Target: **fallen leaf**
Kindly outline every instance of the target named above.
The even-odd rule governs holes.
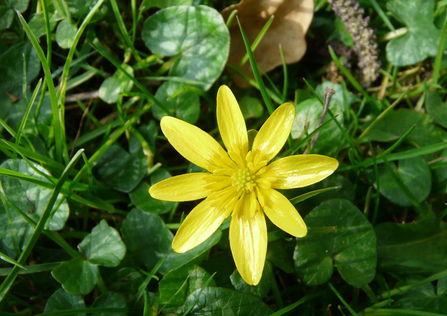
[[[274,15],[274,19],[268,30],[254,52],[254,56],[258,66],[262,72],[267,72],[283,64],[282,63],[279,47],[281,45],[287,65],[301,60],[305,53],[307,45],[306,46],[305,35],[309,27],[313,17],[314,9],[314,0],[243,0],[239,3],[225,8],[221,13],[225,20],[227,20],[232,11],[236,10],[243,29],[250,43],[254,41],[271,16]],[[231,38],[230,51],[228,62],[232,67],[238,67],[242,59],[246,53],[246,50],[237,21],[234,19],[229,29]],[[233,78],[236,84],[240,87],[249,87],[249,83],[239,75],[235,74]],[[246,62],[239,70],[243,73],[254,78],[250,63]]]

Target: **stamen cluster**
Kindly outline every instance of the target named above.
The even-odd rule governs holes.
[[[249,169],[250,168],[245,168],[241,169],[238,169],[231,178],[232,178],[233,182],[233,186],[235,186],[238,192],[243,191],[247,192],[252,191],[253,188],[255,184],[253,180],[255,178],[251,173]]]

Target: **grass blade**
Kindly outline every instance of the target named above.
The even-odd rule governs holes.
[[[28,104],[23,117],[18,128],[15,142],[16,144],[20,144],[21,136],[22,132],[24,129],[33,105],[40,89],[42,83],[42,79],[40,79],[37,84],[36,88],[35,88],[32,96],[31,99]]]
[[[53,121],[55,138],[55,149],[56,153],[55,155],[58,162],[62,161],[63,157],[63,145],[65,137],[62,133],[63,132],[62,123],[60,119],[60,109],[58,106],[55,88],[49,63],[48,62],[42,49],[39,44],[37,39],[27,23],[21,14],[17,10],[17,14],[21,23],[37,54],[42,65],[43,70],[45,75],[45,81],[47,85],[51,103]],[[68,157],[68,153],[66,153],[66,157]]]
[[[447,15],[446,15],[443,26],[441,40],[440,39],[438,50],[433,67],[433,71],[432,80],[433,78],[432,84],[433,86],[437,86],[441,67],[442,58],[445,50],[444,49],[445,42],[447,34]]]
[[[272,15],[263,27],[253,42],[253,43],[251,46],[251,51],[254,52],[265,35],[273,21],[274,17],[273,15]],[[247,61],[249,58],[249,56],[248,51],[241,60],[241,61],[238,66],[238,68],[242,67]]]
[[[268,110],[270,114],[273,113],[274,109],[272,104],[270,98],[267,93],[266,88],[263,82],[258,69],[257,66],[253,53],[251,49],[250,44],[243,30],[239,20],[237,16],[236,16],[239,26],[244,42],[253,72],[254,75],[264,101]]]
[[[300,195],[294,198],[290,199],[290,201],[292,204],[296,204],[303,201],[320,194],[325,192],[333,190],[338,189],[341,187],[339,186],[333,186],[335,187],[330,187],[316,190]]]

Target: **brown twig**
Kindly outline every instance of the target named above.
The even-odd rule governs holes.
[[[320,119],[316,127],[317,128],[323,124],[327,113],[332,96],[335,94],[335,90],[329,87],[327,87],[324,92],[324,98],[323,109],[321,114]],[[320,132],[318,132],[311,138],[310,147],[310,151],[313,149],[314,145],[317,140],[319,136]],[[305,155],[308,152],[309,146],[304,152]]]

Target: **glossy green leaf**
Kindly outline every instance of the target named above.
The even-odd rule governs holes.
[[[230,277],[230,279],[232,284],[236,290],[242,293],[249,294],[262,299],[266,297],[272,285],[272,280],[274,280],[274,277],[271,263],[268,261],[266,261],[265,264],[261,281],[257,286],[248,285],[242,278],[236,269]]]
[[[180,254],[173,251],[171,246],[173,238],[173,234],[169,231],[160,217],[156,215],[147,213],[137,209],[133,209],[128,215],[124,221],[121,229],[124,241],[130,254],[135,261],[148,265],[152,269],[163,256],[165,259],[158,272],[164,273],[182,266],[188,263],[197,263],[202,261],[212,246],[218,242],[221,236],[221,231],[217,230],[213,235],[204,242],[198,246],[185,253]]]
[[[25,55],[26,68],[27,78],[26,82],[29,83],[35,79],[39,73],[40,69],[40,63],[37,54],[32,46],[30,42],[21,42],[11,47],[0,56],[0,73],[4,74],[0,78],[0,91],[6,94],[6,92],[11,90],[15,86],[21,86],[23,82],[22,75],[23,77],[23,58],[17,58],[20,56]]]
[[[168,212],[171,210],[175,203],[167,201],[158,200],[151,197],[149,191],[150,185],[145,182],[141,182],[136,188],[129,193],[129,197],[134,205],[141,210],[150,213],[160,215]]]
[[[148,161],[144,153],[140,142],[135,137],[131,137],[129,141],[129,152],[125,151],[122,147],[117,144],[112,144],[100,158],[98,159],[97,166],[94,170],[100,180],[105,184],[119,191],[128,193],[137,186],[147,173]]]
[[[178,82],[169,81],[162,84],[158,89],[154,97],[157,98],[167,111],[167,113],[155,103],[152,108],[153,115],[160,120],[165,116],[173,116],[185,121],[193,124],[197,122],[200,112],[200,105],[199,96],[194,91],[188,90],[184,91],[172,98],[170,97],[176,93],[181,89],[188,86]]]
[[[292,240],[279,239],[272,242],[269,242],[267,250],[267,258],[271,263],[287,273],[294,273],[294,266],[293,255],[296,242]]]
[[[70,48],[73,43],[77,30],[77,26],[73,22],[68,19],[65,19],[59,23],[56,30],[56,41],[60,47],[66,49]]]
[[[418,202],[421,202],[427,198],[431,190],[432,179],[430,170],[426,161],[423,157],[414,157],[416,158],[407,159],[399,161],[397,168],[395,163],[390,163],[392,169],[401,179],[406,186],[414,196]],[[380,193],[394,203],[401,206],[409,206],[413,205],[410,199],[402,188],[395,179],[390,169],[386,165],[381,165],[379,169]]]
[[[439,94],[435,92],[429,91],[427,91],[426,96],[426,105],[428,113],[434,120],[435,122],[445,128],[447,128],[447,104],[443,103],[441,98]]]
[[[14,11],[11,9],[5,6],[1,6],[0,9],[0,31],[4,30],[9,28],[12,23],[14,15]]]
[[[440,30],[436,28],[433,22],[434,18],[435,0],[418,1],[408,0],[392,0],[387,2],[387,8],[394,16],[408,27],[408,32],[403,36],[392,39],[386,46],[387,58],[390,62],[397,66],[403,66],[412,65],[431,56],[436,56],[441,36]]]
[[[416,311],[423,311],[442,314],[447,314],[447,276],[438,280],[436,287],[430,282],[415,288],[401,295],[397,295],[393,297],[393,307],[396,307]],[[408,282],[406,283],[410,284],[413,282]],[[401,285],[399,282],[397,285]]]
[[[7,200],[13,205],[9,205],[7,210],[1,202],[0,204],[0,250],[15,259],[20,253],[21,248],[25,245],[31,236],[34,230],[33,226],[26,221],[16,210],[15,207],[32,219],[36,224],[39,220],[51,196],[52,190],[22,180],[18,180],[4,175],[0,175],[0,181]],[[49,230],[59,230],[63,228],[68,217],[69,213],[68,205],[65,199],[60,194],[54,206],[59,208],[53,210],[54,214],[51,219],[48,225]],[[17,172],[38,179],[38,180],[48,182],[45,177],[38,173],[27,165],[25,161],[21,159],[10,159],[0,164],[0,168]],[[34,166],[43,173],[50,174],[45,169],[37,165]]]
[[[302,102],[295,106],[296,116],[292,127],[291,136],[294,139],[302,139],[308,134],[315,130],[320,119],[321,114],[323,107],[316,97]],[[322,128],[317,141],[311,153],[319,153],[329,155],[337,150],[338,147],[333,144],[340,144],[343,138],[340,130],[335,122],[331,122]],[[338,114],[337,119],[340,124],[344,123],[343,114],[343,109],[339,102],[331,102],[329,108],[335,116]],[[330,119],[328,114],[324,120],[326,121]]]
[[[159,284],[160,300],[160,306],[163,307],[163,312],[166,314],[173,313],[177,315],[182,315],[185,311],[185,303],[189,295],[196,290],[204,287],[205,282],[212,276],[200,267],[193,265],[187,265],[171,271],[165,275]],[[214,280],[211,280],[208,286],[215,286]]]
[[[379,224],[374,228],[377,236],[378,264],[378,268],[387,271],[391,273],[404,274],[416,273],[421,274],[432,274],[447,269],[447,249],[445,246],[447,242],[447,224],[441,221],[431,212],[414,222],[406,224],[386,223]]]
[[[266,316],[271,314],[272,312],[264,302],[254,296],[237,292],[226,288],[208,287],[204,289],[199,289],[192,293],[188,298],[186,304],[188,310],[190,309],[189,315],[201,315],[218,316],[222,315],[245,316]]]
[[[63,262],[56,268],[52,272],[53,277],[61,284],[65,291],[73,295],[86,295],[90,293],[98,281],[99,277],[99,267],[81,258],[75,258],[71,260]]]
[[[251,97],[247,95],[243,97],[238,101],[242,112],[244,117],[244,119],[256,118],[260,118],[262,115],[264,111],[263,105],[262,104],[258,98]]]
[[[126,248],[117,230],[109,226],[107,222],[103,219],[97,226],[93,228],[90,234],[86,237],[83,240],[78,246],[79,248],[89,261],[90,263],[109,267],[117,267],[124,257],[126,250]]]
[[[112,292],[108,292],[104,294],[95,299],[95,300],[92,305],[92,307],[96,307],[97,308],[101,307],[108,308],[128,308],[124,299],[120,294]],[[127,314],[128,313],[107,312],[104,312],[100,313],[93,313],[90,315],[95,316],[126,316]]]
[[[16,10],[22,13],[23,12],[27,9],[29,4],[29,0],[7,0],[6,3],[15,10]]]
[[[176,57],[169,73],[172,76],[176,76],[203,82],[197,86],[206,91],[221,73],[228,57],[229,49],[229,32],[221,15],[215,9],[204,6],[178,6],[161,9],[146,20],[143,27],[142,37],[146,45],[153,53]]]
[[[65,311],[86,308],[85,304],[81,296],[77,295],[72,295],[68,293],[62,289],[57,289],[53,294],[48,300],[46,304],[44,312],[50,312]],[[86,316],[86,313],[77,313],[77,316]]]
[[[317,285],[327,282],[332,275],[335,266],[343,279],[352,286],[359,288],[371,282],[375,275],[377,256],[375,233],[371,225],[359,209],[348,200],[338,199],[333,199],[323,203],[311,211],[305,218],[306,224],[310,227],[335,227],[335,232],[322,234],[315,232],[310,232],[305,238],[298,238],[294,255],[296,271],[307,285]]]
[[[131,79],[127,76],[120,70],[118,69],[113,75],[104,80],[100,87],[99,92],[99,97],[105,102],[111,104],[115,103],[119,100],[120,93],[124,92],[128,92],[133,88],[133,83]],[[122,63],[121,67],[129,74],[133,77],[134,72],[132,67]]]
[[[423,146],[447,141],[447,132],[431,123],[432,119],[430,116],[422,113],[406,109],[398,109],[400,110],[390,112],[373,127],[368,134],[368,138],[373,141],[380,141],[387,142],[397,140],[409,130],[412,126],[416,124],[416,127],[407,139],[415,142],[421,146]]]

